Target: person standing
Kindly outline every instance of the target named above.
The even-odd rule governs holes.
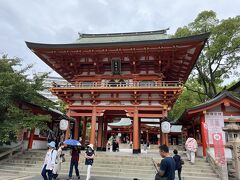
[[[198,144],[197,146],[197,141],[194,139],[192,134],[190,134],[188,139],[187,140],[185,144],[185,147],[187,151],[187,157],[188,159],[191,163],[192,164],[196,163],[195,162],[195,154],[197,150]]]
[[[160,164],[160,168],[157,175],[156,175],[155,179],[159,179],[174,180],[175,178],[175,163],[174,159],[170,156],[169,151],[169,149],[167,145],[164,144],[159,146],[160,154],[163,159],[162,159]]]
[[[80,154],[80,150],[78,146],[74,146],[70,153],[71,155],[71,160],[70,165],[69,176],[68,180],[72,180],[73,167],[75,167],[75,172],[78,179],[80,179],[80,176],[78,166],[79,158]]]
[[[55,142],[53,141],[49,143],[48,144],[48,150],[46,154],[42,170],[41,174],[44,180],[52,180],[53,174],[53,169],[56,161],[57,151],[55,149]],[[48,177],[47,175],[48,173]]]
[[[91,168],[93,164],[95,154],[94,151],[93,144],[89,144],[87,147],[87,149],[85,153],[85,159],[86,157],[85,161],[85,165],[87,165],[87,175],[86,180],[89,180],[90,178],[90,174]]]
[[[63,151],[62,149],[64,148],[64,144],[63,143],[59,143],[59,147],[57,151],[56,162],[54,166],[53,173],[53,179],[57,179],[58,175],[61,170],[61,165],[63,161],[64,157],[64,155],[62,151]]]
[[[175,166],[176,164],[175,169],[176,170],[178,171],[178,179],[181,180],[181,174],[182,168],[183,160],[182,160],[180,155],[178,155],[178,152],[175,148],[173,152],[174,154],[173,158],[175,161]]]

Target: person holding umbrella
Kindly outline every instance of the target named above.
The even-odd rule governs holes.
[[[64,144],[66,144],[72,146],[72,149],[70,153],[71,155],[70,168],[69,172],[69,176],[68,180],[72,180],[73,167],[75,167],[75,172],[78,179],[80,179],[80,176],[78,166],[79,159],[80,153],[80,144],[81,146],[80,142],[75,140],[70,139],[65,141],[64,140]]]

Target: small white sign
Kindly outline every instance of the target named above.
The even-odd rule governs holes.
[[[171,126],[169,122],[165,121],[161,123],[161,129],[163,133],[170,133],[171,129]]]
[[[67,130],[69,123],[67,120],[63,119],[60,121],[59,127],[60,125],[60,129],[64,131]]]

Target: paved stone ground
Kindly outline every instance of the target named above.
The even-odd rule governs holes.
[[[42,176],[27,176],[29,177],[20,178],[12,179],[15,180],[43,180]],[[121,180],[120,178],[116,178],[112,179],[113,178],[99,177],[91,177],[91,180]],[[68,176],[65,176],[63,175],[59,177],[59,180],[67,180],[68,178]],[[86,176],[82,176],[84,175],[80,176],[81,178],[81,180],[85,180],[86,178]],[[73,180],[77,180],[77,178],[75,177],[73,177]]]

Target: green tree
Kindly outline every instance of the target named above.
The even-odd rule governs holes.
[[[230,75],[237,74],[237,68],[239,67],[240,59],[240,16],[235,17],[221,20],[218,19],[215,12],[211,11],[202,11],[197,17],[194,21],[186,26],[178,28],[175,34],[175,37],[181,37],[198,34],[202,33],[211,32],[211,35],[206,44],[194,68],[190,77],[190,81],[195,81],[197,82],[196,86],[186,86],[187,89],[192,91],[198,93],[198,96],[206,95],[209,100],[214,97],[218,92],[222,90],[221,84],[227,77],[228,79]],[[202,101],[206,100],[205,98],[198,100]]]
[[[47,101],[43,99],[39,95],[37,91],[43,90],[42,82],[44,77],[48,74],[39,77],[35,77],[31,80],[27,78],[26,71],[32,67],[29,66],[22,68],[21,64],[21,60],[18,58],[9,59],[7,56],[3,56],[0,60],[0,115],[0,143],[5,143],[11,141],[15,141],[20,131],[24,128],[30,130],[33,128],[47,129],[47,122],[50,121],[50,117],[42,115],[34,115],[31,111],[22,110],[20,106],[21,102],[28,102],[33,103],[37,105],[44,106],[50,106],[51,104]],[[19,68],[21,70],[15,70]]]
[[[169,119],[172,120],[177,120],[182,114],[185,110],[186,109],[197,105],[201,103],[201,100],[206,98],[206,96],[204,95],[199,94],[187,89],[188,88],[184,87],[183,91],[179,98],[177,99],[176,103],[175,103],[173,108],[170,112],[168,116]],[[190,81],[187,81],[186,86],[193,87],[194,87],[198,84],[197,82],[192,80],[193,81],[188,80]]]

